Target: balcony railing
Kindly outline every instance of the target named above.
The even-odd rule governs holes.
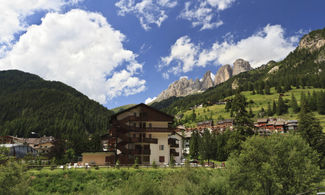
[[[130,142],[135,143],[149,143],[156,144],[158,143],[158,139],[154,138],[148,138],[138,137],[134,138],[135,137],[131,138],[130,137]]]
[[[169,138],[168,141],[168,145],[169,143],[170,147],[179,148],[178,140],[175,138]]]
[[[150,149],[145,149],[139,150],[141,149],[135,149],[134,152],[134,154],[141,155],[150,155],[151,153]]]
[[[175,152],[177,151],[174,149],[170,149],[170,154],[174,156],[175,158],[175,156],[179,156],[179,152]]]

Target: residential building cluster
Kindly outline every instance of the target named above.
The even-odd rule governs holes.
[[[0,136],[0,147],[5,147],[9,149],[9,155],[14,156],[18,158],[22,158],[29,154],[34,156],[48,154],[54,147],[54,137],[50,136],[46,136],[40,137],[31,136],[31,138],[23,138],[12,136]]]
[[[234,127],[234,119],[228,119],[221,120],[215,123],[211,120],[201,122],[197,123],[196,128],[187,128],[181,125],[173,128],[174,117],[160,111],[144,104],[139,104],[115,114],[110,118],[110,127],[107,134],[101,136],[102,151],[94,152],[86,152],[82,154],[82,164],[109,165],[113,166],[117,164],[126,165],[131,165],[136,162],[142,165],[150,165],[154,163],[160,166],[170,164],[171,162],[180,163],[184,162],[184,156],[188,155],[190,151],[190,141],[193,131],[196,130],[202,134],[205,129],[218,134],[228,130],[232,131]],[[45,137],[32,136],[29,138],[20,138],[12,136],[0,136],[0,145],[10,149],[10,154],[19,158],[23,158],[26,154],[31,154],[35,156],[39,154],[48,154],[54,147],[54,136]],[[273,118],[258,119],[254,124],[255,130],[262,135],[268,135],[274,132],[280,133],[284,133],[291,130],[296,130],[298,126],[298,120],[288,120]]]

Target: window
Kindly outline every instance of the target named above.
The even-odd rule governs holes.
[[[133,134],[133,138],[136,138],[136,134]]]
[[[146,128],[146,123],[143,123],[143,128]]]
[[[164,145],[159,145],[159,150],[164,150]]]
[[[159,156],[159,162],[161,163],[165,162],[165,160],[164,156]]]
[[[152,128],[152,123],[149,123],[149,128]]]
[[[152,134],[149,134],[149,138],[152,138]]]
[[[135,128],[136,127],[136,123],[133,123],[133,127]]]
[[[134,112],[134,116],[135,118],[137,114],[135,113],[137,112]]]

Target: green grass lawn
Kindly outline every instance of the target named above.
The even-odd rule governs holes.
[[[254,120],[257,120],[258,116],[257,115],[263,106],[266,112],[268,107],[268,103],[272,104],[274,100],[277,102],[279,95],[273,87],[271,90],[271,95],[262,95],[258,94],[252,95],[251,91],[246,91],[241,93],[246,97],[248,102],[253,100],[254,104],[249,104],[247,109],[248,111],[250,106],[255,116]],[[193,127],[197,125],[195,123],[200,121],[204,121],[209,119],[212,114],[213,121],[218,121],[219,116],[226,119],[230,118],[230,112],[225,112],[225,105],[214,105],[195,109],[195,111],[197,118],[196,122],[187,123],[185,125],[189,127]],[[290,101],[292,92],[293,93],[299,104],[300,100],[301,92],[305,92],[305,93],[324,90],[325,89],[294,89],[290,91],[285,93],[283,97],[284,101]],[[289,113],[284,115],[278,116],[275,115],[274,117],[286,119],[298,119],[298,114],[294,114],[289,108]],[[325,131],[325,115],[320,115],[315,111],[315,117],[319,119],[322,127]],[[191,115],[193,111],[189,110],[184,113],[184,117]],[[227,99],[232,97],[228,97]]]

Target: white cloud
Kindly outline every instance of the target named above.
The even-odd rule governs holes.
[[[148,97],[145,101],[145,104],[148,104],[154,101],[157,97],[153,97],[153,98]]]
[[[5,50],[10,49],[15,34],[25,30],[28,26],[25,21],[25,18],[33,14],[38,11],[58,11],[64,6],[78,3],[81,0],[21,0],[0,0],[0,22],[2,27],[0,29],[0,50],[3,55]]]
[[[249,37],[241,40],[236,43],[233,41],[225,41],[221,43],[215,42],[211,49],[206,49],[202,51],[199,57],[198,62],[199,65],[203,65],[210,62],[220,64],[229,64],[233,63],[236,59],[241,58],[249,61],[251,65],[255,68],[261,65],[266,63],[271,60],[277,61],[282,59],[290,52],[295,49],[298,42],[298,36],[285,37],[284,33],[285,33],[284,29],[279,25],[266,25],[263,29]]]
[[[167,17],[166,11],[168,8],[172,8],[176,6],[178,1],[174,0],[141,0],[136,2],[133,0],[120,0],[114,5],[120,9],[118,13],[123,16],[127,14],[135,14],[138,19],[139,19],[142,26],[145,30],[150,30],[152,24],[156,24],[159,28],[160,26],[164,20],[166,20],[168,16]]]
[[[164,78],[170,78],[165,75],[171,73],[172,73],[176,75],[182,72],[186,73],[190,71],[194,68],[193,67],[197,65],[196,60],[196,56],[199,51],[199,47],[192,43],[191,44],[191,40],[188,36],[184,36],[179,38],[171,48],[170,55],[165,57],[161,57],[161,62],[159,66],[159,69],[161,69],[168,66],[173,65],[168,71],[168,73],[165,72]]]
[[[187,36],[180,37],[172,47],[171,45],[171,51],[169,56],[161,58],[159,69],[163,71],[163,76],[165,79],[169,79],[169,74],[173,74],[177,75],[191,71],[196,67],[204,67],[210,64],[218,65],[223,64],[232,64],[236,59],[241,58],[247,60],[255,68],[272,60],[278,61],[287,56],[290,52],[294,50],[298,42],[300,34],[288,37],[285,37],[285,30],[279,25],[266,25],[263,29],[252,35],[237,42],[233,41],[233,36],[228,34],[224,38],[223,43],[215,42],[211,48],[203,49],[191,42],[190,38]],[[166,68],[167,66],[167,70],[162,70]]]
[[[221,11],[226,9],[230,7],[231,5],[235,0],[199,0],[194,3],[188,2],[185,3],[185,7],[179,17],[183,19],[185,19],[191,21],[193,27],[201,26],[201,30],[212,29],[216,28],[222,25],[224,21],[220,20],[220,19],[218,15]]]
[[[207,0],[208,3],[213,7],[217,7],[218,10],[224,10],[230,7],[233,2],[234,4],[235,0]]]
[[[131,95],[145,90],[145,81],[135,76],[142,70],[142,65],[136,61],[136,54],[129,50],[124,49],[123,44],[125,36],[111,27],[103,16],[97,13],[93,13],[80,10],[72,10],[64,14],[54,13],[49,13],[43,18],[41,25],[33,25],[27,28],[25,34],[23,34],[7,55],[0,60],[0,70],[13,69],[17,69],[37,74],[46,79],[51,80],[57,80],[68,84],[85,94],[101,103],[106,103],[108,100],[121,95]]]

